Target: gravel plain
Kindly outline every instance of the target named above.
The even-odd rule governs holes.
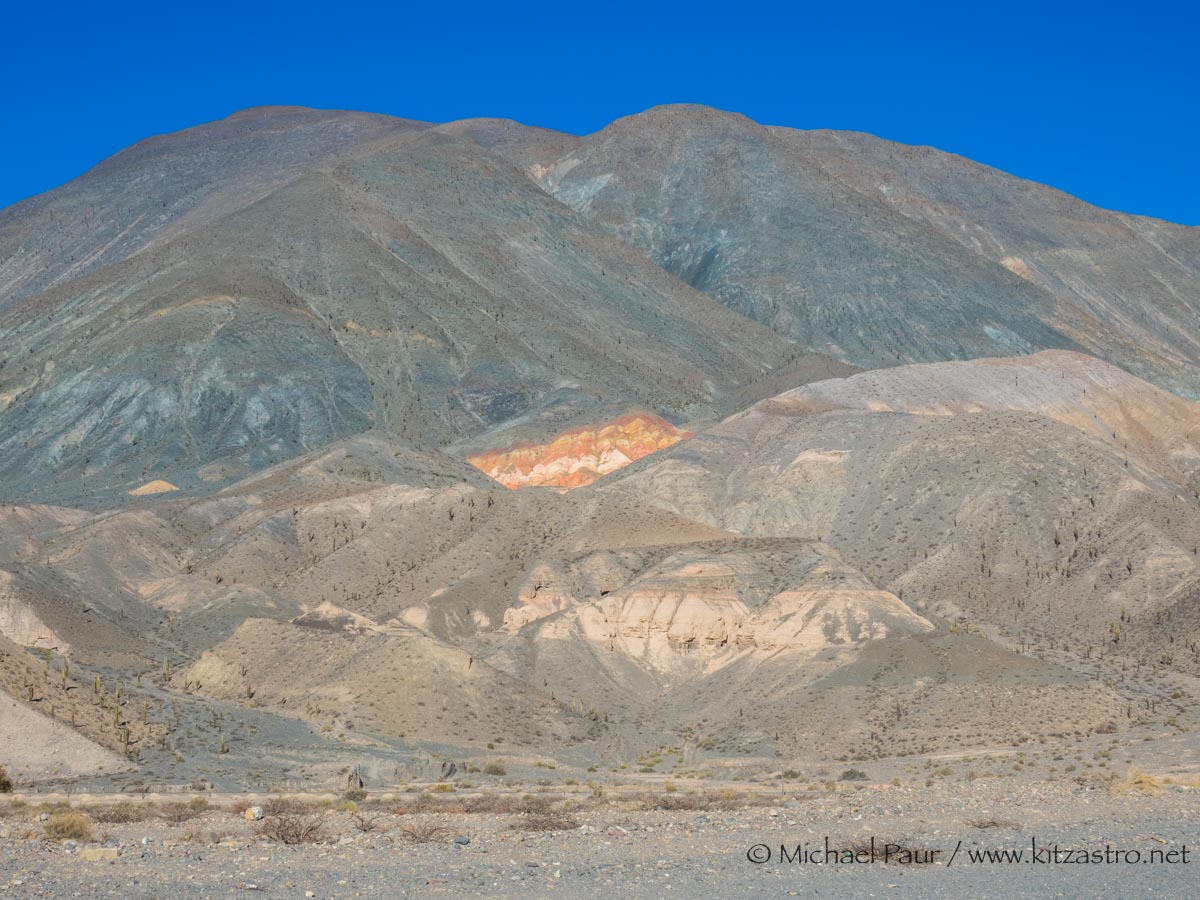
[[[266,839],[261,832],[288,800],[215,796],[169,823],[157,815],[140,822],[100,823],[112,798],[73,798],[70,806],[93,819],[91,841],[51,840],[44,835],[48,824],[64,810],[50,798],[26,797],[5,806],[0,825],[0,897],[118,897],[133,898],[258,896],[307,898],[424,896],[705,897],[815,896],[1095,897],[1195,897],[1200,884],[1194,853],[1200,790],[1168,785],[1154,795],[1117,793],[1103,787],[1003,780],[906,788],[877,784],[732,796],[726,792],[657,794],[613,791],[600,798],[560,787],[476,801],[502,812],[464,812],[478,795],[397,794],[368,797],[354,813],[342,799],[294,799],[303,821],[321,825],[315,842],[288,846]],[[796,847],[823,850],[826,836],[834,849],[858,851],[860,862],[828,864],[795,861]],[[1079,851],[1105,851],[1174,857],[1174,862],[1078,862]],[[994,849],[1022,850],[1021,862],[976,862],[971,854]],[[1060,848],[1060,862],[1028,858],[1035,838],[1041,848]],[[186,801],[126,800],[127,804],[181,810]],[[246,821],[243,808],[262,801],[267,813],[262,821]],[[661,810],[663,803],[704,808]],[[876,838],[876,860],[869,861],[870,838]],[[888,843],[904,848],[883,859]],[[929,862],[898,858],[907,851]]]

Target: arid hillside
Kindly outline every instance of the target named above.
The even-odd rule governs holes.
[[[618,120],[556,160],[531,159],[530,170],[551,193],[687,282],[770,328],[831,356],[861,366],[1013,355],[1054,348],[1084,350],[1194,400],[1200,395],[1200,339],[1194,326],[1200,302],[1200,236],[1195,228],[1098,209],[1052,188],[1020,179],[933,148],[907,146],[852,132],[804,131],[760,125],[741,115],[681,104],[656,108]]]
[[[1195,230],[1109,212],[946,154],[851,134],[791,132],[701,107],[658,107],[581,138],[489,118],[433,125],[362,114],[270,107],[138,144],[61,188],[0,212],[0,720],[25,736],[0,748],[19,784],[85,784],[104,790],[242,790],[444,779],[505,769],[694,777],[1001,755],[1065,754],[1103,742],[1153,756],[1190,759],[1200,720],[1200,339],[1193,333],[1200,281]]]

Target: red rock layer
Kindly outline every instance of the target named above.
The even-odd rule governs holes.
[[[528,443],[485,451],[467,459],[471,464],[511,489],[529,486],[548,486],[568,490],[592,483],[603,475],[691,436],[689,432],[681,431],[663,419],[650,413],[639,412],[627,414],[602,424],[572,429],[543,444]]]

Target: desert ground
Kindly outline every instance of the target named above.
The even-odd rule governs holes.
[[[993,775],[998,760],[938,760],[926,779],[897,777],[894,782],[781,779],[712,783],[684,779],[622,785],[572,784],[549,779],[482,790],[465,780],[406,786],[400,790],[345,795],[29,795],[9,798],[0,809],[0,896],[96,896],[141,897],[259,895],[276,897],[507,896],[657,897],[858,896],[1195,896],[1194,843],[1200,800],[1196,777],[1163,780],[1143,774],[1110,782]],[[1019,850],[1020,861],[987,853]]]

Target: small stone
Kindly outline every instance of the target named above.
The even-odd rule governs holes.
[[[262,808],[258,806],[251,806],[245,811],[244,818],[248,821],[256,821],[264,819],[264,813]]]
[[[305,890],[305,897],[307,898],[311,898],[315,897],[315,892],[311,890],[307,890],[306,892]]]
[[[466,836],[461,836],[454,839],[454,843],[458,845],[465,846],[470,844],[470,838]]]
[[[627,836],[628,832],[622,828],[613,826],[607,830],[607,836],[614,838],[618,838]]]
[[[119,857],[120,853],[119,849],[114,847],[86,847],[82,852],[83,859],[90,862],[115,860]]]
[[[73,840],[65,840],[62,845],[64,852],[70,853],[76,850],[78,846],[77,842]]]

